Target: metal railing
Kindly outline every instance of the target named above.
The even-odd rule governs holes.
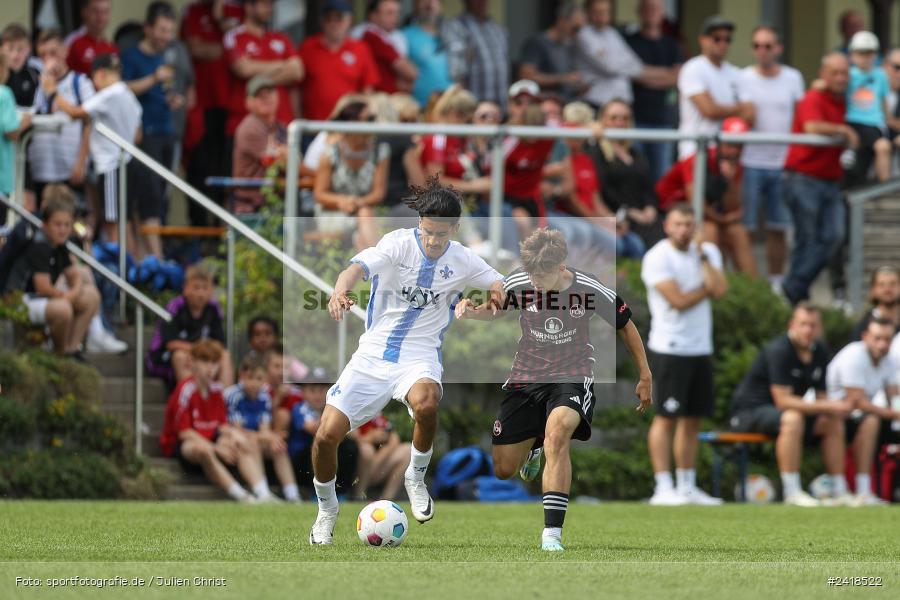
[[[530,139],[591,139],[596,137],[592,129],[537,126],[518,126],[504,125],[490,126],[408,123],[394,123],[307,121],[293,120],[288,127],[288,149],[285,206],[286,217],[298,215],[298,184],[301,155],[300,140],[304,133],[332,132],[370,134],[385,136],[442,135],[466,137],[491,137],[491,175],[489,237],[495,256],[500,247],[503,186],[505,161],[502,142],[508,136]],[[606,139],[617,140],[655,142],[694,141],[697,147],[697,159],[694,164],[694,186],[691,201],[698,223],[702,221],[706,182],[706,160],[710,141],[747,144],[799,144],[819,146],[844,145],[839,138],[809,134],[773,134],[754,132],[742,134],[722,133],[710,135],[682,133],[676,130],[636,129],[605,129],[602,134]],[[295,221],[287,219],[284,237],[285,247],[289,252],[296,248],[297,234]]]
[[[323,292],[332,295],[334,288],[314,273],[231,214],[132,143],[101,122],[95,122],[94,127],[97,132],[109,139],[125,152],[172,185],[221,221],[227,226],[226,241],[227,248],[226,325],[227,344],[233,355],[234,347],[234,317],[235,251],[236,234],[242,235],[262,250],[277,260],[285,267],[301,277]],[[346,333],[347,321],[343,320],[338,323],[338,365],[341,370],[346,363]],[[365,313],[359,306],[355,305],[350,309],[352,313],[364,323],[366,319]],[[120,186],[125,180],[124,168],[120,173]],[[285,232],[295,219],[286,219]],[[124,238],[120,243],[120,252],[124,247]],[[121,192],[120,202],[127,196]],[[122,210],[120,216],[128,214]]]
[[[134,423],[135,450],[137,454],[142,454],[143,416],[143,391],[145,350],[143,341],[144,307],[166,322],[170,322],[172,318],[171,314],[125,280],[111,271],[89,254],[72,242],[66,242],[66,249],[126,294],[135,300],[135,342],[134,346],[135,358],[135,390]],[[0,203],[39,230],[43,225],[38,218],[14,202],[0,198]]]
[[[864,270],[864,225],[865,219],[864,202],[890,194],[900,192],[900,180],[892,180],[852,191],[846,195],[849,211],[849,261],[847,273],[848,293],[848,300],[854,312],[859,312],[863,308]]]

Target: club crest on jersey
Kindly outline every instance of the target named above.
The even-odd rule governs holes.
[[[549,317],[545,322],[544,327],[546,332],[553,334],[557,333],[562,330],[563,326],[563,322],[558,318],[554,317]]]
[[[436,304],[437,300],[441,294],[428,289],[424,289],[417,286],[414,288],[410,286],[404,286],[402,289],[402,296],[413,308],[420,309],[424,308],[429,304]]]
[[[452,268],[451,270],[449,266],[450,265],[445,265],[440,271],[440,272],[442,276],[445,280],[450,278],[453,274]]]
[[[570,316],[574,318],[580,318],[584,316],[586,311],[584,307],[580,304],[576,304],[570,307],[569,312]]]
[[[502,432],[502,425],[500,421],[499,420],[495,420],[492,431],[494,437],[495,437],[499,436]]]

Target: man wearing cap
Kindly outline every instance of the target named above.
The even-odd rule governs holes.
[[[875,171],[879,182],[889,179],[892,144],[888,137],[888,125],[896,129],[900,120],[892,116],[888,108],[890,86],[886,73],[876,65],[877,54],[880,48],[878,38],[870,31],[860,31],[853,35],[849,45],[850,79],[847,94],[847,121],[861,139],[854,165],[848,166],[847,183],[850,187],[864,183],[874,158]]]
[[[726,60],[735,27],[731,21],[717,15],[707,18],[703,23],[699,40],[701,54],[687,61],[681,69],[678,79],[680,124],[678,130],[682,133],[716,135],[723,119],[734,116],[752,122],[754,115],[753,105],[742,97],[740,89],[740,71]],[[681,141],[678,148],[678,156],[681,161],[696,152],[696,145],[693,141]]]
[[[243,0],[244,22],[227,33],[223,40],[225,52],[232,73],[232,84],[226,134],[232,136],[246,113],[246,107],[244,99],[246,82],[255,75],[266,75],[276,84],[279,97],[278,120],[286,125],[293,120],[299,109],[299,95],[295,85],[304,79],[304,65],[289,38],[282,33],[268,29],[273,13],[273,0]]]
[[[121,79],[121,62],[115,54],[101,54],[92,61],[91,78],[97,93],[78,105],[57,94],[58,82],[53,75],[46,73],[41,77],[41,85],[49,105],[68,114],[72,118],[87,121],[92,119],[101,121],[125,139],[136,143],[140,143],[142,108],[135,96]],[[127,215],[118,215],[118,164],[123,153],[116,144],[92,128],[89,141],[90,156],[98,177],[98,201],[103,208],[102,233],[106,241],[118,242],[118,219],[127,219]],[[124,158],[126,162],[132,159],[126,152]]]
[[[234,141],[232,171],[234,177],[247,178],[264,178],[267,170],[274,162],[284,163],[286,159],[286,130],[284,125],[277,120],[278,108],[280,100],[277,87],[272,79],[264,75],[256,75],[248,82],[245,102],[248,113],[236,129]],[[233,201],[232,210],[237,214],[256,213],[263,203],[263,196],[258,188],[236,188],[233,193]]]
[[[785,201],[794,223],[795,235],[795,246],[791,254],[789,272],[782,285],[783,294],[793,304],[809,298],[809,288],[843,240],[845,232],[845,208],[839,185],[843,173],[840,161],[842,148],[833,146],[790,145],[785,164]],[[792,133],[806,133],[841,137],[849,148],[856,148],[860,140],[856,131],[845,123],[846,103],[845,98],[849,77],[849,66],[846,56],[836,51],[826,55],[822,60],[819,77],[823,85],[810,88],[796,107]]]
[[[369,48],[361,42],[347,37],[352,21],[352,10],[347,0],[325,0],[322,11],[322,32],[305,39],[300,48],[300,55],[307,69],[306,77],[303,84],[302,105],[303,118],[313,120],[327,120],[341,96],[351,93],[371,93],[379,82],[378,70]]]
[[[752,276],[757,274],[750,238],[742,222],[743,212],[741,192],[743,171],[740,161],[743,145],[734,143],[720,143],[717,147],[708,149],[707,157],[703,235],[704,240],[727,250],[737,269]],[[695,154],[680,161],[657,183],[656,190],[662,207],[669,207],[681,202],[690,202],[693,195]],[[745,121],[737,117],[729,117],[723,121],[722,132],[738,134],[749,132],[749,126]]]

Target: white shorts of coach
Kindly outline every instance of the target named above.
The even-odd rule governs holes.
[[[434,362],[393,363],[382,359],[365,356],[354,355],[346,366],[335,384],[327,392],[327,404],[339,410],[347,416],[353,430],[375,418],[393,398],[405,404],[411,417],[413,416],[412,408],[406,398],[409,391],[416,382],[422,379],[431,379],[441,387],[442,366]]]

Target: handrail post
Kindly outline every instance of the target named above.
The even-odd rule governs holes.
[[[135,452],[139,457],[142,453],[143,417],[143,355],[144,351],[143,334],[144,320],[143,307],[140,303],[136,303],[135,308],[135,394],[134,420]]]
[[[694,212],[697,227],[702,226],[705,201],[706,173],[706,168],[709,139],[703,136],[696,137],[696,149],[693,168],[693,192],[691,201]]]
[[[294,120],[288,126],[287,140],[288,148],[285,199],[284,252],[290,257],[295,258],[297,249],[297,225],[296,218],[298,214],[298,192],[300,160],[300,144],[302,136],[303,124],[302,120]]]
[[[863,236],[864,202],[852,193],[847,197],[850,211],[849,251],[850,249],[848,276],[849,300],[854,311],[859,311],[862,307],[863,300],[862,296],[863,280]]]
[[[126,154],[123,149],[120,153],[118,169],[118,224],[119,276],[127,281],[126,239],[127,235],[127,206],[126,202],[127,186],[126,176],[127,169]],[[126,320],[126,296],[125,291],[120,289],[119,298],[119,312],[120,322],[124,323]]]
[[[491,179],[489,221],[489,238],[491,246],[491,258],[493,264],[497,264],[497,259],[502,241],[503,190],[504,186],[505,157],[503,151],[503,134],[499,132],[491,139]]]
[[[234,345],[235,283],[235,233],[232,227],[228,227],[226,234],[227,254],[227,280],[226,303],[226,343],[229,353],[234,357]]]
[[[27,145],[32,134],[32,130],[28,128],[18,139],[14,147],[15,151],[15,163],[14,201],[20,206],[24,206],[24,201],[27,155]],[[12,218],[8,219],[10,225],[14,225],[18,220],[18,216],[15,211],[12,211]],[[36,202],[39,207],[40,204],[40,198],[36,198]],[[8,209],[4,208],[3,212],[10,212]]]

